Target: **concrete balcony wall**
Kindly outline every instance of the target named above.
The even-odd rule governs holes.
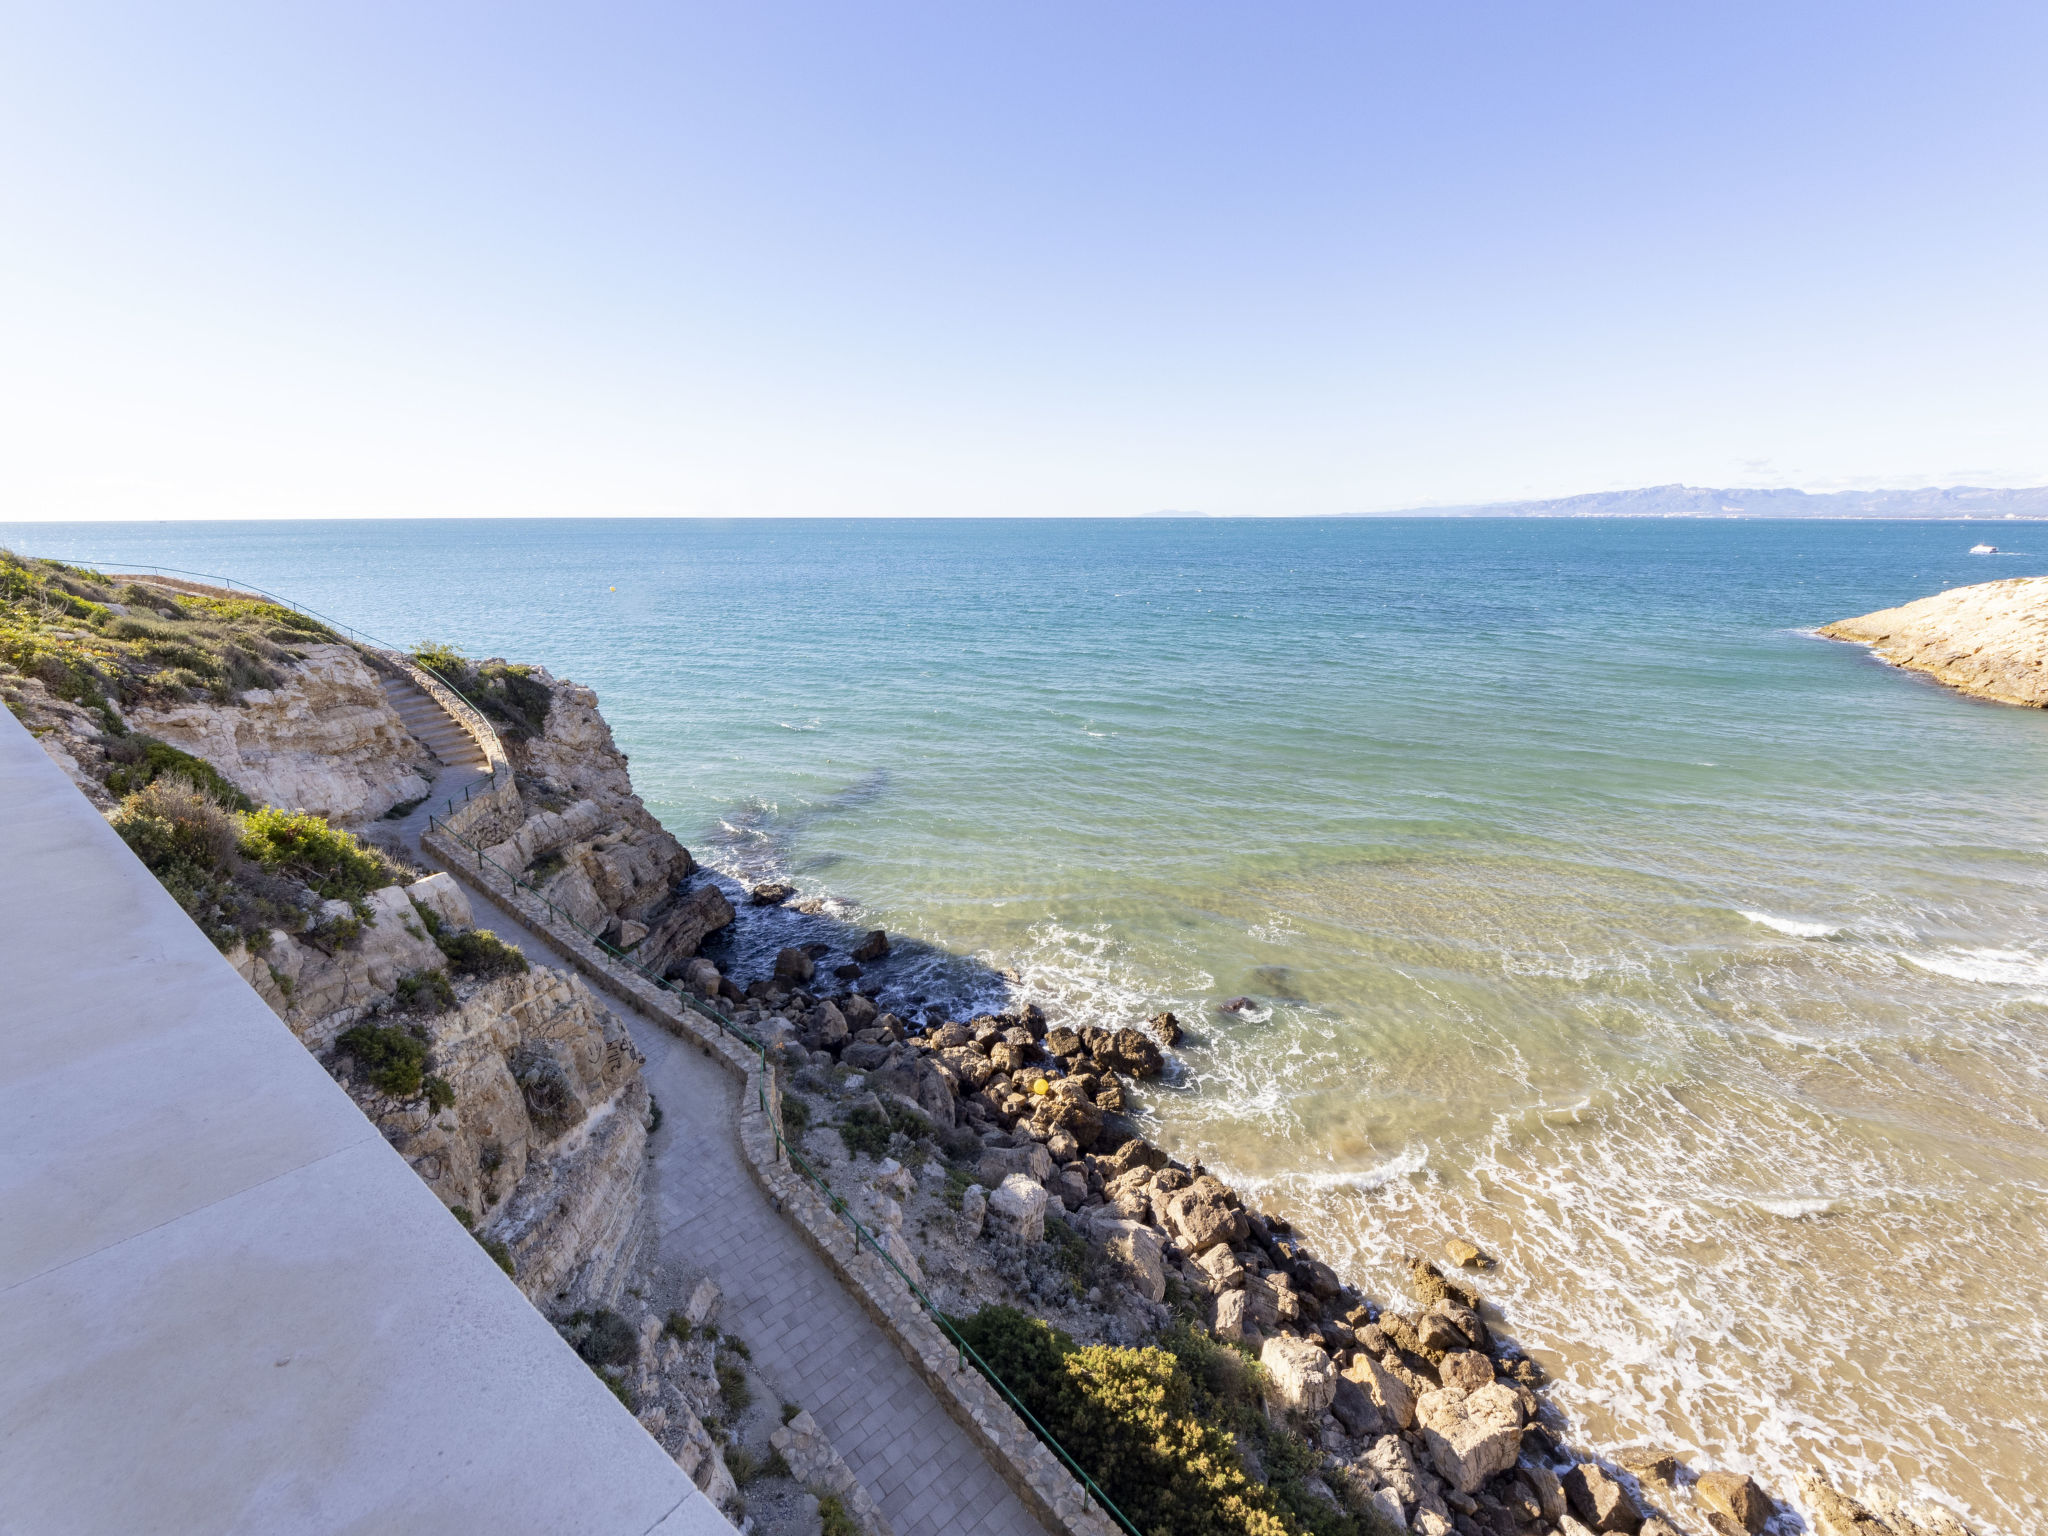
[[[722,1533],[732,1529],[532,1307],[181,911],[11,714],[0,711],[0,1533],[30,1533],[248,1532]]]

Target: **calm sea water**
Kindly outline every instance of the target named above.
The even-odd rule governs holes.
[[[650,806],[705,860],[746,877],[781,872],[846,916],[1003,968],[1069,1019],[1132,1020],[1171,1007],[1193,1028],[1178,1076],[1143,1096],[1161,1139],[1260,1190],[1381,1294],[1398,1289],[1398,1257],[1465,1233],[1502,1256],[1492,1291],[1589,1435],[1664,1443],[1784,1486],[1806,1464],[1944,1490],[1992,1530],[2048,1524],[2038,1466],[2048,1450],[2048,795],[2048,714],[1972,703],[1806,633],[1814,625],[1970,582],[2048,571],[2048,526],[2004,525],[1990,535],[2021,554],[1971,558],[1981,525],[1888,523],[1150,520],[1129,522],[499,523],[0,525],[0,540],[26,552],[179,566],[269,587],[401,644],[429,637],[546,666],[596,687]],[[942,1002],[987,971],[908,957],[896,984]]]

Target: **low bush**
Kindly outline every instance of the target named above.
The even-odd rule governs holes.
[[[597,1367],[624,1367],[634,1362],[638,1355],[638,1341],[634,1328],[621,1316],[607,1308],[588,1312],[578,1311],[569,1318],[567,1335],[579,1354],[590,1364]]]
[[[397,979],[394,990],[399,1007],[430,1015],[445,1013],[455,1006],[456,1000],[452,984],[445,969],[436,969],[410,973]]]
[[[840,1495],[833,1493],[826,1493],[818,1497],[818,1511],[821,1523],[820,1536],[861,1536],[861,1528],[848,1511]]]
[[[412,1098],[423,1092],[427,1052],[426,1043],[405,1029],[363,1022],[341,1033],[336,1044],[354,1057],[370,1083],[380,1091],[396,1098]]]
[[[1311,1495],[1304,1486],[1318,1459],[1314,1449],[1264,1422],[1244,1395],[1257,1384],[1239,1366],[1214,1357],[1232,1353],[1183,1331],[1168,1336],[1164,1348],[1077,1347],[1066,1335],[1011,1307],[990,1306],[957,1326],[990,1371],[1016,1393],[1047,1433],[1079,1461],[1114,1503],[1142,1530],[1184,1536],[1363,1536],[1376,1528],[1371,1516],[1344,1512]],[[1273,1448],[1265,1460],[1274,1486],[1262,1486],[1246,1473],[1231,1432],[1235,1426]]]
[[[245,817],[240,848],[243,855],[271,873],[294,878],[324,898],[347,901],[359,906],[372,891],[401,882],[402,876],[385,855],[316,815],[267,807]]]
[[[744,1369],[738,1362],[721,1355],[717,1360],[714,1368],[720,1395],[729,1416],[736,1419],[752,1404],[752,1394]]]
[[[663,1333],[682,1342],[688,1342],[694,1333],[693,1325],[681,1311],[671,1310],[665,1319]]]
[[[455,934],[434,933],[435,942],[449,961],[451,968],[459,975],[479,980],[486,980],[528,972],[529,965],[522,952],[487,930],[471,930]]]
[[[887,1155],[893,1135],[900,1134],[913,1142],[928,1139],[933,1130],[929,1120],[901,1106],[891,1106],[884,1113],[869,1105],[858,1105],[847,1113],[839,1128],[843,1140],[850,1151],[879,1158]]]
[[[452,1107],[457,1099],[452,1085],[444,1078],[437,1075],[429,1075],[424,1082],[424,1093],[431,1111],[437,1113]]]
[[[225,808],[246,812],[254,808],[248,797],[208,763],[165,742],[137,731],[123,736],[104,735],[98,740],[111,766],[105,778],[107,789],[116,796],[132,795],[169,774],[186,780]]]
[[[800,1094],[784,1091],[781,1096],[781,1107],[782,1121],[785,1137],[800,1138],[809,1128],[812,1122],[812,1107]]]

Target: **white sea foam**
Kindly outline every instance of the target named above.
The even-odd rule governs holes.
[[[1790,937],[1817,939],[1836,937],[1842,931],[1838,926],[1782,917],[1765,912],[1748,909],[1737,909],[1741,917]]]
[[[1939,954],[1905,953],[1904,958],[1915,967],[1954,979],[1997,985],[2020,986],[2048,986],[2048,958],[2022,951],[1990,948],[1958,948]]]
[[[1769,1198],[1755,1198],[1750,1202],[1756,1207],[1772,1215],[1791,1220],[1798,1220],[1833,1214],[1838,1208],[1836,1200],[1823,1197],[1786,1196]]]

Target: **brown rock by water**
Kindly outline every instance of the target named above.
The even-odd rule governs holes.
[[[1695,1489],[1696,1496],[1705,1507],[1726,1517],[1750,1536],[1756,1536],[1774,1512],[1774,1504],[1752,1478],[1742,1474],[1726,1471],[1707,1471],[1699,1474]]]
[[[870,964],[885,958],[890,952],[890,943],[885,931],[878,929],[869,932],[859,946],[852,950],[851,959],[857,963]]]
[[[781,882],[765,882],[752,887],[750,894],[751,904],[759,906],[780,905],[796,894],[796,888],[792,885]]]
[[[1588,1463],[1575,1466],[1560,1478],[1572,1512],[1593,1531],[1636,1533],[1643,1523],[1643,1514],[1625,1488],[1598,1465]]]
[[[1818,633],[1831,639],[1864,644],[1893,665],[1926,673],[1945,685],[1979,697],[2032,707],[2048,707],[2048,577],[2029,577],[1957,588],[1901,606],[1822,626]]]

